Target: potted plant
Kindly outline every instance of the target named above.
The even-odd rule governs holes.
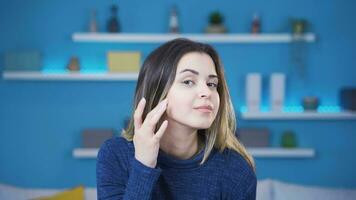
[[[291,18],[290,21],[291,21],[292,29],[293,34],[298,34],[296,35],[300,34],[299,35],[304,33],[307,27],[308,23],[309,22],[305,19],[301,18]]]
[[[207,33],[226,33],[227,31],[224,25],[223,26],[224,19],[222,15],[219,11],[215,11],[211,13],[210,12],[209,19],[209,24],[205,31]]]
[[[297,143],[296,138],[294,131],[290,130],[287,130],[283,132],[281,139],[281,146],[284,148],[293,148],[297,147]]]

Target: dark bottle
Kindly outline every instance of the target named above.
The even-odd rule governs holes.
[[[261,27],[260,18],[258,14],[256,12],[253,17],[251,31],[253,33],[260,33],[261,31]]]
[[[118,10],[118,6],[114,5],[112,5],[111,8],[111,15],[112,15],[108,21],[107,28],[108,32],[113,32],[111,33],[119,32],[120,30],[120,26],[119,21],[117,15]]]

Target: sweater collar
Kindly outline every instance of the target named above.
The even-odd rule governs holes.
[[[185,160],[174,158],[174,157],[169,155],[160,149],[159,151],[158,158],[158,163],[159,167],[164,168],[170,168],[183,169],[196,168],[200,166],[200,162],[201,162],[204,156],[204,148],[202,148],[199,152],[199,153],[188,159],[183,159]]]

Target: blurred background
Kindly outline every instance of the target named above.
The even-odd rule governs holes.
[[[257,177],[259,181],[269,179],[307,186],[316,186],[338,188],[356,188],[356,160],[353,154],[356,150],[356,115],[353,111],[355,102],[356,72],[355,65],[356,29],[354,25],[356,2],[351,0],[340,1],[332,0],[309,0],[235,1],[231,0],[215,1],[159,0],[83,1],[0,0],[0,68],[2,75],[0,79],[0,183],[26,188],[66,188],[82,185],[96,188],[95,165],[95,143],[113,135],[119,134],[132,110],[132,104],[138,68],[150,52],[165,41],[174,37],[194,36],[194,40],[210,43],[217,50],[222,60],[243,143],[251,150],[256,162]],[[261,91],[252,95],[252,106],[248,102],[248,84],[252,84],[253,91]],[[120,69],[124,62],[132,64],[132,68]],[[276,82],[272,83],[274,74]]]

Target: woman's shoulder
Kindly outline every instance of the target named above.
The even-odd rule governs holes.
[[[237,166],[245,168],[250,166],[247,161],[240,153],[235,150],[227,148],[226,148],[222,151],[218,151],[218,154],[225,160],[226,164],[231,164],[235,166],[237,165]]]
[[[229,176],[233,175],[233,177],[239,177],[239,179],[256,179],[256,177],[255,172],[253,168],[243,156],[238,152],[232,149],[225,148],[221,154],[224,160],[224,162],[226,173]]]
[[[101,146],[99,151],[99,155],[104,154],[107,156],[112,155],[110,156],[122,157],[124,154],[124,156],[133,155],[134,153],[134,149],[133,142],[131,141],[129,141],[125,138],[121,136],[116,136],[105,141]]]
[[[222,178],[224,183],[223,186],[223,190],[227,196],[226,199],[255,199],[253,198],[241,198],[241,195],[252,195],[256,189],[257,185],[257,180],[255,172],[253,168],[245,158],[238,152],[232,149],[225,148],[222,152],[219,152],[222,164],[221,163],[222,169],[221,180]]]

